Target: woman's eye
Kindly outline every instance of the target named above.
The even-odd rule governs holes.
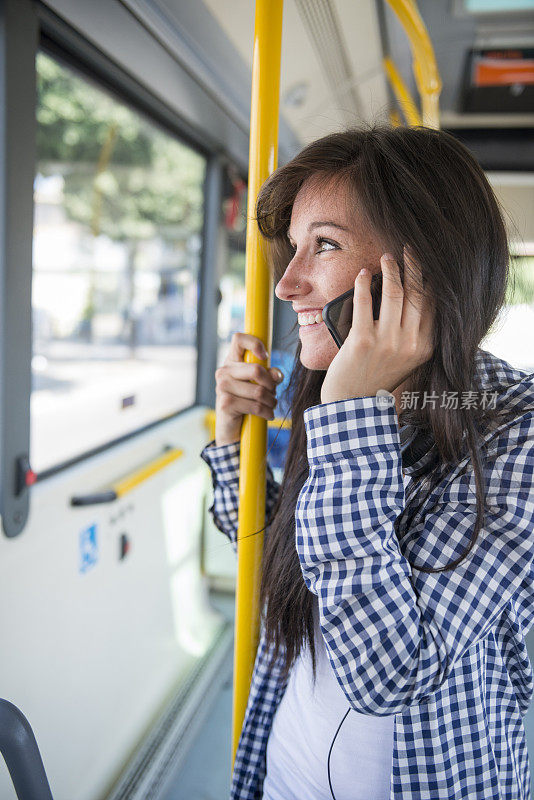
[[[330,240],[322,238],[323,237],[318,237],[317,241],[317,245],[319,248],[319,252],[326,252],[331,250],[338,249],[338,245]]]
[[[322,237],[317,237],[315,241],[316,247],[318,248],[317,252],[327,252],[333,250],[339,249],[339,245],[333,241],[326,239]],[[297,246],[290,242],[288,242],[289,249],[293,256],[294,256],[297,250]]]

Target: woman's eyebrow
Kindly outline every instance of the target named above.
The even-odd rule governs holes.
[[[308,232],[316,228],[325,226],[329,227],[333,227],[344,231],[349,232],[349,228],[338,223],[331,221],[316,221],[311,223],[308,227]]]
[[[338,223],[331,221],[316,221],[309,224],[308,228],[308,232],[320,227],[331,227],[336,228],[342,230],[346,232],[350,232],[350,229]],[[288,229],[286,236],[290,239],[293,239]]]

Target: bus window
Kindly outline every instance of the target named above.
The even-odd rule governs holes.
[[[196,331],[205,159],[154,123],[44,53],[37,54],[37,165],[34,189],[33,338],[31,420],[31,457],[34,470],[47,470],[194,404],[195,396],[197,348]]]
[[[525,334],[534,329],[534,255],[518,255],[514,250],[526,249],[529,253],[532,246],[529,242],[526,246],[513,242],[510,267],[510,279],[507,289],[505,302],[489,332],[482,342],[481,346],[514,366],[529,373],[534,372],[534,359],[531,336]]]

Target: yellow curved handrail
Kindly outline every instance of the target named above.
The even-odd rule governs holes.
[[[412,64],[416,83],[421,98],[422,108],[422,124],[428,127],[440,129],[439,110],[439,97],[442,85],[431,41],[425,25],[413,0],[388,0],[391,7],[398,17],[408,37],[413,58]]]
[[[259,188],[277,166],[279,100],[283,0],[256,0],[252,82],[246,248],[246,291],[245,332],[260,338],[269,352],[272,335],[272,278],[261,246],[259,229],[255,221],[255,207]],[[254,415],[245,415],[241,433],[239,497],[237,544],[238,566],[237,570],[232,734],[232,765],[234,761],[245,714],[259,636],[260,613],[259,600],[265,519],[267,420]],[[268,365],[268,359],[262,361],[246,350],[244,362]]]
[[[390,57],[384,57],[383,62],[384,68],[389,79],[391,85],[396,96],[406,121],[408,125],[412,126],[421,125],[421,119],[419,111],[411,95],[393,61]],[[400,124],[400,120],[396,123]]]

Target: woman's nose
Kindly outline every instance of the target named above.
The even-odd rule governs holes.
[[[290,300],[297,294],[303,294],[305,280],[300,270],[291,267],[293,262],[290,262],[283,275],[275,287],[275,295],[281,300]]]

